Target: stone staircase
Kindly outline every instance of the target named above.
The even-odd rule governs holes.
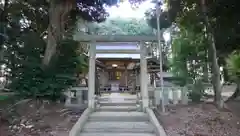
[[[126,95],[124,100],[109,98],[103,97],[99,99],[99,105],[96,110],[95,112],[91,113],[86,123],[83,127],[81,131],[79,136],[157,136],[155,132],[156,132],[156,130],[153,124],[149,121],[149,116],[146,114],[148,113],[140,112],[138,107],[136,98],[126,98]]]

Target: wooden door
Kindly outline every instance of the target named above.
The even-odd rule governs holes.
[[[113,70],[115,71],[110,71],[109,74],[109,79],[112,80],[120,80],[122,75],[122,73],[123,72],[119,71]]]

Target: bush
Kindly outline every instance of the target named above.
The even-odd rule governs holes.
[[[196,81],[193,85],[192,90],[193,91],[189,92],[189,97],[192,101],[193,102],[200,102],[202,97],[204,96],[204,87],[201,81],[197,80],[199,81]]]
[[[193,102],[200,102],[203,95],[200,93],[196,91],[192,91],[189,93],[189,97],[192,101]]]
[[[240,78],[240,51],[235,51],[231,53],[227,59],[226,58],[228,72],[231,78],[236,81],[239,82]]]

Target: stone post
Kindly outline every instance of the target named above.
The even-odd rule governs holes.
[[[169,95],[170,91],[168,90],[171,90],[167,87],[163,87],[163,94],[162,92],[163,96],[161,97],[163,100],[164,107],[165,106],[169,104]]]
[[[156,88],[154,92],[155,102],[155,103],[156,106],[160,105],[160,101],[162,96],[161,95],[161,91],[160,87],[154,87]]]
[[[188,104],[188,88],[186,86],[182,88],[181,91],[181,104],[186,105]]]
[[[172,96],[173,102],[174,105],[178,104],[178,87],[177,89],[173,87],[171,88],[173,97]]]

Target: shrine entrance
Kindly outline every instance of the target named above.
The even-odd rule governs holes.
[[[145,43],[148,42],[157,42],[157,38],[155,35],[151,36],[114,36],[86,35],[82,35],[79,37],[73,37],[77,40],[81,42],[86,42],[90,44],[89,51],[89,63],[88,86],[88,108],[94,109],[96,104],[96,97],[94,93],[96,88],[95,83],[96,74],[95,76],[96,68],[96,59],[105,59],[105,62],[109,58],[110,60],[113,56],[112,55],[120,54],[126,56],[122,58],[119,58],[118,62],[123,62],[127,58],[133,62],[138,60],[140,66],[139,75],[134,75],[140,77],[138,82],[140,86],[140,96],[139,98],[141,102],[142,110],[149,107],[148,85],[147,62],[147,49]],[[110,85],[111,90],[115,91],[119,91],[121,85],[126,84],[124,85],[128,86],[127,79],[129,74],[127,73],[130,68],[134,66],[134,63],[130,63],[120,64],[112,63],[110,66],[105,64],[108,69],[109,67],[108,73],[108,77],[107,82],[113,82]],[[100,81],[103,81],[103,77],[100,76]],[[119,81],[125,78],[124,82]]]

